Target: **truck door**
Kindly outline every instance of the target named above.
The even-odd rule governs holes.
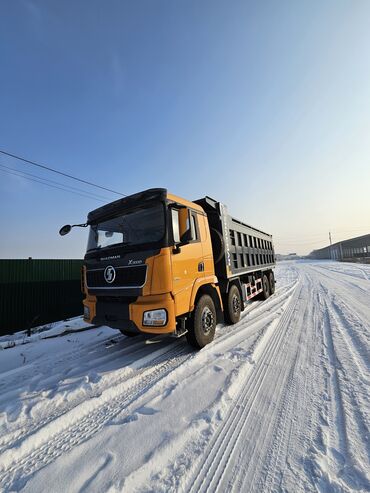
[[[180,315],[189,311],[190,305],[190,300],[194,284],[198,278],[204,278],[204,262],[198,215],[195,211],[190,210],[188,220],[190,223],[191,234],[192,240],[187,244],[179,247],[179,252],[176,253],[177,248],[173,248],[172,257],[173,291],[175,299],[176,315]],[[174,208],[171,212],[172,216],[173,234],[175,243],[180,242],[180,229],[181,213],[184,212]]]

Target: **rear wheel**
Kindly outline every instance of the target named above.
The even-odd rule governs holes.
[[[203,295],[198,301],[192,317],[189,321],[188,331],[186,335],[188,343],[199,350],[211,342],[214,338],[217,321],[216,318],[216,310],[212,298],[208,295]]]
[[[233,324],[237,323],[240,319],[242,304],[241,296],[238,288],[235,284],[230,287],[227,297],[224,315],[225,317],[225,322],[228,324]]]
[[[274,273],[272,272],[270,272],[269,277],[269,281],[270,295],[274,294],[275,290],[275,282]]]
[[[262,278],[262,286],[263,290],[260,296],[262,297],[259,299],[266,300],[270,295],[270,289],[268,277],[264,274]]]
[[[127,337],[135,337],[139,335],[139,333],[131,332],[124,329],[119,329],[121,333]]]

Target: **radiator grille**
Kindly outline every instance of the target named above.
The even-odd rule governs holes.
[[[87,276],[87,284],[89,288],[110,288],[141,287],[145,284],[147,265],[140,265],[142,266],[124,267],[115,267],[115,277],[113,282],[109,283],[106,280],[104,276],[105,269],[88,270],[86,274]]]

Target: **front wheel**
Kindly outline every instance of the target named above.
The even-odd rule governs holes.
[[[210,343],[214,338],[217,321],[216,318],[216,310],[212,298],[208,295],[203,295],[198,301],[189,324],[188,331],[186,335],[188,343],[195,348],[200,349]]]

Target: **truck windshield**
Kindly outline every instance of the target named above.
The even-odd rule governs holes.
[[[148,243],[158,242],[164,237],[165,231],[165,226],[164,207],[162,203],[158,203],[147,207],[125,211],[119,216],[90,226],[87,250],[101,249],[115,245],[140,245]]]

